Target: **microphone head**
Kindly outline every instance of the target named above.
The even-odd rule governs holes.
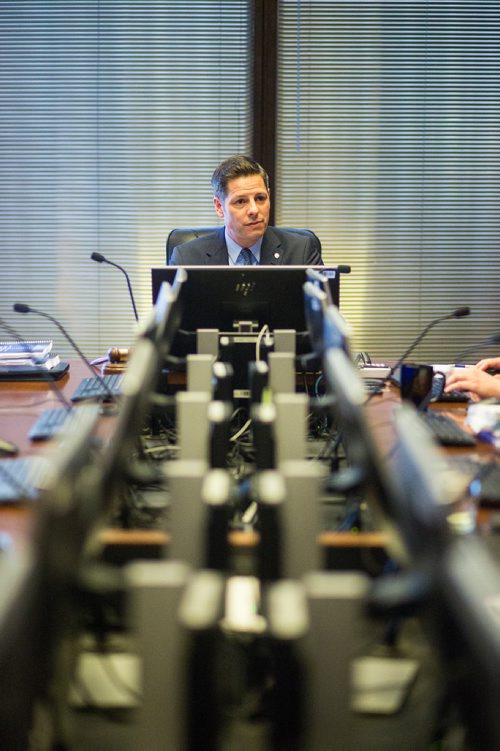
[[[104,262],[106,260],[104,256],[101,254],[97,252],[93,252],[90,257],[93,260],[100,263]]]
[[[31,312],[31,308],[27,305],[22,303],[16,303],[13,305],[13,309],[15,312],[22,313],[27,313]]]
[[[453,317],[457,318],[464,317],[470,315],[471,312],[470,307],[466,306],[456,309],[453,313]]]

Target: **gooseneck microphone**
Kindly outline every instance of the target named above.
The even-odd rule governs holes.
[[[457,309],[451,313],[433,320],[429,323],[412,343],[405,352],[391,368],[390,371],[384,381],[387,382],[406,359],[414,350],[431,329],[442,322],[451,319],[465,317],[470,315],[470,309],[468,306],[464,306]]]
[[[392,367],[387,375],[382,381],[382,386],[389,382],[391,378],[397,370],[430,330],[435,326],[449,319],[465,317],[469,315],[472,312],[468,306],[464,306],[457,309],[451,313],[433,320],[429,323],[412,343],[404,353]],[[368,396],[366,403],[368,403],[374,396],[376,392],[371,392]]]
[[[454,362],[459,362],[461,359],[469,354],[486,347],[494,346],[500,344],[500,332],[498,332],[487,338],[482,340],[476,344],[468,347],[461,351],[455,358]]]
[[[111,261],[98,252],[94,252],[90,255],[91,259],[99,263],[106,263],[119,269],[125,275],[133,308],[135,319],[137,323],[139,320],[131,284],[128,273],[123,267],[116,263]]]
[[[90,371],[92,375],[101,385],[108,401],[116,402],[115,397],[100,374],[96,372],[90,363],[76,343],[59,321],[51,315],[22,303],[15,303],[13,306],[13,311],[24,314],[28,313],[32,313],[48,319],[58,328],[77,353],[86,366]]]

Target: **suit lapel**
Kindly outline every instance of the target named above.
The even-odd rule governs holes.
[[[220,227],[217,233],[217,238],[212,247],[207,252],[207,256],[211,265],[228,265],[228,254],[225,239],[225,227]]]
[[[280,265],[283,261],[283,255],[280,240],[270,227],[268,227],[265,232],[261,248],[260,265]]]

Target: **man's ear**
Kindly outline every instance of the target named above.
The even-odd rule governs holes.
[[[218,197],[214,196],[213,200],[214,206],[215,211],[218,216],[222,218],[224,217],[224,214],[222,205]]]

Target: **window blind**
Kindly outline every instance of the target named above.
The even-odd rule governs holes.
[[[497,2],[319,2],[281,0],[279,4],[279,31],[276,223],[313,228],[322,240],[325,261],[352,265],[352,275],[341,280],[341,310],[352,325],[356,350],[366,350],[375,358],[399,356],[428,322],[463,305],[470,305],[473,315],[438,326],[423,341],[414,355],[432,362],[450,362],[464,348],[500,330],[500,12]],[[469,362],[496,352],[486,349],[470,356]]]
[[[151,303],[150,267],[165,264],[165,239],[172,227],[217,225],[209,179],[216,164],[228,154],[249,149],[250,135],[249,90],[250,39],[248,0],[140,0],[82,0],[60,3],[26,0],[0,3],[0,238],[2,258],[0,316],[24,336],[52,338],[60,355],[76,356],[59,332],[42,318],[12,314],[12,302],[25,302],[58,318],[89,357],[105,353],[110,346],[127,346],[133,339],[135,321],[124,276],[116,269],[90,261],[90,254],[96,250],[129,272],[139,313],[143,315]]]

